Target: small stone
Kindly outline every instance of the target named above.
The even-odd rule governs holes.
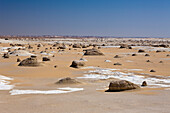
[[[157,72],[154,70],[150,70],[150,72]]]
[[[147,82],[145,81],[143,81],[141,86],[147,86]]]
[[[132,54],[132,56],[137,56],[137,54]]]
[[[158,62],[161,63],[163,63],[163,61]]]
[[[115,58],[122,58],[118,55],[117,55],[115,56],[113,57]]]
[[[150,62],[150,60],[145,61],[148,62]]]
[[[151,56],[149,54],[145,54],[145,56]]]
[[[137,51],[140,53],[141,52],[145,52],[145,51],[141,49]]]
[[[18,57],[17,60],[17,62],[20,62],[21,61]]]
[[[4,53],[3,58],[9,58],[9,54],[8,53]]]
[[[117,63],[112,64],[114,65],[123,65],[121,64],[117,62]]]
[[[42,61],[50,61],[50,58],[46,57],[44,57],[43,56]]]

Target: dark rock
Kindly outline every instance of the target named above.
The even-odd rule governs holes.
[[[143,81],[141,86],[147,86],[147,82],[145,81]]]
[[[117,55],[115,56],[113,57],[115,58],[122,58],[118,55]]]
[[[85,63],[81,61],[74,60],[70,66],[71,67],[77,68],[81,67],[85,65]]]
[[[37,58],[37,56],[33,55],[31,55],[31,58]]]
[[[163,63],[163,61],[158,62],[161,63]]]
[[[21,61],[18,57],[17,60],[17,62],[20,62]]]
[[[150,70],[150,72],[157,72],[154,70]]]
[[[66,47],[63,43],[62,45],[61,45],[56,49],[66,49]]]
[[[119,81],[114,81],[110,82],[109,88],[110,89],[106,91],[110,92],[108,91],[113,92],[120,91],[129,90],[141,88],[139,86],[135,84],[125,80],[117,80]]]
[[[87,48],[89,46],[85,45],[82,45],[82,48]]]
[[[137,54],[132,54],[132,56],[137,56]]]
[[[148,62],[150,62],[150,60],[145,61]]]
[[[137,51],[140,52],[138,53],[144,52],[146,51],[141,49]]]
[[[32,49],[34,48],[30,45],[29,44],[28,49]]]
[[[9,58],[9,54],[8,53],[4,53],[2,57],[5,58]]]
[[[168,45],[162,44],[158,46],[161,47],[168,48],[170,46]]]
[[[160,50],[155,51],[158,53],[159,52],[163,52]]]
[[[37,47],[40,48],[38,47],[43,47],[43,45],[42,44],[38,44]]]
[[[50,61],[50,58],[46,57],[44,57],[43,56],[42,61]]]
[[[117,62],[117,63],[112,64],[114,65],[123,65],[121,64]]]
[[[151,56],[149,54],[145,54],[145,56]]]

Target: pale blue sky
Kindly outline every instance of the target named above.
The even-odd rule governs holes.
[[[160,37],[170,37],[170,0],[0,0],[0,35],[81,35],[113,36],[124,36],[129,37],[133,36]]]

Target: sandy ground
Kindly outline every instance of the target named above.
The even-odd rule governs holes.
[[[19,58],[22,60],[30,56],[12,56],[8,59],[0,58],[0,75],[1,75],[13,78],[10,84],[16,86],[12,89],[29,90],[54,90],[58,88],[67,87],[80,88],[84,88],[84,90],[80,91],[62,94],[32,94],[14,95],[10,95],[10,90],[0,90],[0,113],[122,113],[126,112],[131,113],[141,113],[145,112],[150,113],[169,113],[170,109],[170,90],[167,89],[170,87],[156,87],[158,88],[145,87],[138,90],[127,91],[119,92],[105,92],[110,82],[115,79],[98,80],[94,79],[79,79],[76,77],[83,77],[86,72],[93,69],[77,69],[69,67],[73,60],[78,60],[82,58],[88,59],[85,63],[85,67],[92,66],[102,68],[117,69],[121,72],[126,73],[134,73],[139,75],[143,74],[143,76],[153,76],[170,77],[170,57],[165,56],[170,53],[169,51],[156,53],[155,51],[146,51],[145,53],[138,53],[137,52],[139,48],[128,49],[110,48],[101,48],[100,51],[104,53],[104,56],[83,56],[83,49],[71,49],[70,51],[68,47],[65,51],[58,52],[57,48],[53,49],[50,49],[51,45],[44,43],[45,47],[40,47],[39,51],[34,43],[31,45],[35,48],[27,50],[34,54],[38,55],[38,60],[42,61],[41,60],[44,55],[40,54],[40,51],[44,51],[46,47],[48,48],[47,52],[55,51],[55,53],[50,53],[56,57],[48,56],[51,60],[47,62],[43,62],[43,66],[37,67],[19,67],[15,59]],[[65,77],[69,77],[77,79],[81,82],[81,84],[65,85],[59,85],[55,84],[59,79]],[[9,43],[1,43],[0,47],[9,47]],[[116,66],[112,64],[118,62],[122,64],[121,66]],[[121,58],[114,58],[115,54],[121,56]],[[138,56],[130,56],[135,52]],[[152,68],[157,72],[149,72]],[[129,70],[127,69],[141,69],[139,70]],[[150,56],[145,56],[146,53],[150,54]],[[105,60],[109,60],[112,62],[105,62]],[[146,62],[146,60],[150,60],[152,62]],[[57,68],[53,67],[57,64]],[[163,61],[163,64],[158,62]],[[34,50],[36,52],[31,52]]]

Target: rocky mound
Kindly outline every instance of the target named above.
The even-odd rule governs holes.
[[[100,51],[99,50],[92,48],[94,49],[87,49],[82,51],[85,51],[84,55],[105,55]]]
[[[60,79],[57,83],[56,81],[56,84],[74,84],[81,83],[76,80],[69,77],[65,77],[67,78]]]
[[[84,62],[76,60],[74,60],[70,66],[71,67],[78,68],[84,66],[86,64]]]
[[[114,81],[110,82],[109,88],[108,92],[109,91],[113,92],[111,91],[115,92],[113,91],[117,92],[115,91],[120,91],[129,90],[141,88],[139,86],[135,84],[125,80],[117,80],[119,81]]]
[[[35,67],[40,66],[40,63],[36,60],[38,59],[34,58],[30,57],[31,58],[27,58],[21,61],[18,66],[30,66]]]

